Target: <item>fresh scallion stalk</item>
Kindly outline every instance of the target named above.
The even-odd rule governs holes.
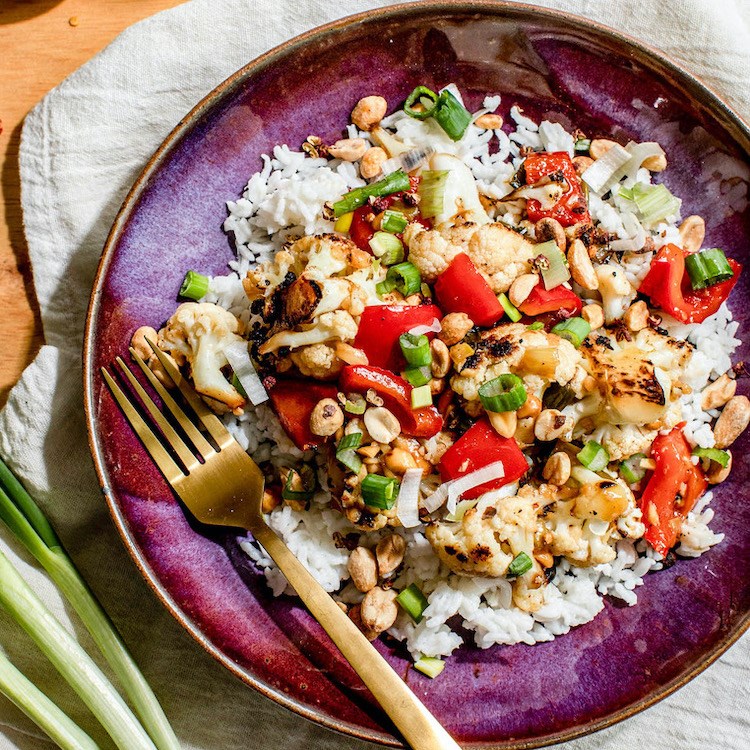
[[[509,319],[513,322],[517,322],[522,319],[522,314],[520,312],[510,301],[505,293],[499,293],[498,299]]]
[[[414,668],[432,679],[436,678],[445,668],[445,662],[441,659],[437,657],[431,657],[422,655],[414,664]]]
[[[582,465],[594,473],[607,467],[610,459],[608,452],[604,447],[594,440],[590,440],[585,445],[582,450],[578,453],[577,458]]]
[[[362,438],[362,433],[356,432],[343,435],[336,449],[336,459],[352,472],[358,473],[362,466],[362,462],[355,450],[360,446]]]
[[[395,279],[386,277],[384,280],[376,283],[376,291],[377,295],[381,298],[390,293],[395,289],[396,289],[397,283]]]
[[[37,560],[70,603],[91,635],[97,646],[112,668],[141,721],[159,750],[179,750],[180,745],[157,699],[107,615],[88,586],[82,578],[44,515],[4,462],[0,458],[0,517],[16,537]]]
[[[578,348],[591,331],[591,326],[587,321],[579,317],[573,317],[562,321],[554,326],[551,330],[551,332],[569,341],[574,347]]]
[[[402,170],[397,170],[378,181],[352,190],[334,204],[334,216],[337,218],[365,204],[370,197],[378,197],[390,195],[394,193],[411,190],[408,175]]]
[[[424,170],[421,176],[421,180],[418,187],[418,194],[420,198],[419,208],[421,216],[425,218],[431,218],[439,215],[444,212],[445,194],[445,189],[449,174],[449,170]]]
[[[541,274],[545,289],[549,290],[560,285],[571,278],[565,257],[554,240],[551,240],[546,242],[536,245],[534,251],[537,256],[543,255],[547,262],[541,266]]]
[[[194,271],[190,270],[186,273],[178,294],[181,297],[196,301],[201,299],[207,294],[209,287],[209,277]]]
[[[305,464],[299,470],[294,468],[290,469],[287,475],[286,481],[282,490],[282,499],[287,500],[305,502],[309,501],[313,497],[316,487],[317,482],[314,470],[309,466]]]
[[[419,292],[421,288],[421,276],[419,270],[411,262],[402,262],[389,268],[387,273],[386,280],[395,283],[395,288],[405,297]]]
[[[376,231],[369,241],[370,247],[376,257],[380,258],[382,264],[387,266],[402,262],[404,258],[404,249],[402,241],[393,234],[385,231]]]
[[[434,114],[439,98],[435,92],[425,86],[419,85],[409,94],[404,105],[404,112],[411,117],[420,120],[426,119]],[[418,102],[421,106],[420,110],[414,107]]]
[[[693,450],[692,454],[699,457],[701,459],[708,459],[709,461],[719,463],[724,469],[729,464],[730,456],[729,452],[715,448],[697,448]]]
[[[374,474],[369,474],[362,480],[361,485],[362,498],[365,504],[371,507],[383,510],[390,510],[394,505],[398,495],[399,484],[395,478]]]
[[[410,394],[411,400],[411,405],[412,409],[418,409],[432,405],[432,399],[431,388],[429,384],[416,387],[413,387]]]
[[[685,256],[685,266],[690,279],[692,288],[696,291],[731,279],[735,275],[727,260],[725,253],[720,248],[712,248]]]
[[[574,145],[574,149],[576,154],[585,154],[589,152],[591,144],[591,140],[581,138],[576,141]]]
[[[629,485],[636,484],[642,480],[645,475],[645,471],[640,465],[640,461],[647,457],[642,453],[636,453],[620,463],[619,470],[621,475]]]
[[[545,324],[540,321],[536,321],[534,322],[528,326],[528,330],[540,330],[544,329],[544,325]]]
[[[429,340],[425,334],[415,335],[409,332],[399,335],[399,344],[402,352],[409,366],[414,367],[429,366],[432,361],[432,357]]]
[[[662,184],[652,185],[646,185],[642,183],[636,183],[631,189],[627,197],[634,201],[645,225],[653,225],[678,213],[682,202],[670,193],[666,186]]]
[[[408,367],[404,372],[404,376],[409,383],[414,387],[419,387],[429,383],[432,379],[432,375],[430,366],[421,366],[419,367]]]
[[[428,607],[428,601],[421,590],[413,582],[396,596],[396,602],[411,616],[415,623],[419,623],[422,619],[424,610]]]
[[[440,126],[453,141],[459,141],[466,131],[472,119],[472,115],[467,110],[449,90],[443,90],[438,98],[436,109],[433,116]]]
[[[482,384],[478,390],[481,402],[486,411],[498,413],[515,411],[527,401],[527,393],[522,380],[518,376],[511,374],[504,374]]]
[[[63,750],[98,750],[98,745],[76,724],[63,712],[0,652],[0,691],[33,721]]]
[[[353,393],[347,396],[344,406],[344,410],[348,413],[358,415],[364,414],[366,407],[366,400],[361,394]]]
[[[381,229],[385,232],[396,234],[402,233],[408,224],[408,220],[406,216],[403,212],[387,209],[383,214],[381,222]]]
[[[531,569],[533,564],[531,558],[524,552],[519,552],[513,559],[506,571],[506,576],[512,576],[517,577],[523,575]]]

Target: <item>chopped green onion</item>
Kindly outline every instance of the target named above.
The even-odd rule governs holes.
[[[629,485],[636,484],[642,480],[645,475],[645,471],[640,465],[641,460],[647,457],[642,453],[636,453],[625,460],[621,462],[619,469],[621,475]]]
[[[421,285],[421,276],[419,270],[411,262],[402,262],[389,268],[386,277],[386,281],[395,282],[395,287],[405,298],[420,291]]]
[[[574,149],[577,154],[584,154],[589,152],[591,144],[591,139],[581,139],[577,140],[574,145]]]
[[[285,484],[282,490],[282,498],[286,500],[307,502],[313,497],[317,484],[314,470],[309,466],[305,464],[300,470],[293,468],[288,472]]]
[[[396,288],[397,282],[392,278],[388,278],[387,275],[384,280],[377,283],[376,286],[376,291],[377,295],[381,298],[390,293]]]
[[[196,301],[202,298],[207,294],[209,287],[209,277],[189,269],[185,276],[179,291],[178,296]]]
[[[433,115],[435,112],[439,97],[433,90],[421,85],[415,88],[407,98],[404,107],[404,112],[411,117],[416,119],[423,120]],[[415,109],[414,105],[418,102],[422,105],[423,109]]]
[[[409,614],[417,624],[422,620],[424,611],[428,605],[428,601],[420,589],[413,583],[401,591],[396,598],[396,602]]]
[[[345,401],[344,408],[345,411],[351,414],[359,415],[364,413],[366,409],[366,400],[361,394],[353,393],[348,395]]]
[[[404,249],[402,241],[393,234],[385,231],[377,231],[369,241],[370,247],[376,257],[380,258],[382,265],[387,266],[402,262],[404,258]]]
[[[587,321],[579,317],[573,317],[562,321],[554,326],[551,330],[551,332],[572,343],[576,348],[580,346],[584,339],[588,336],[591,331],[591,326]]]
[[[381,222],[381,229],[386,232],[394,234],[398,234],[404,231],[408,223],[408,220],[405,214],[399,211],[388,209],[383,214]]]
[[[472,115],[467,110],[450,91],[444,89],[439,96],[434,117],[440,126],[453,141],[459,141],[466,131],[472,119]]]
[[[44,515],[4,462],[0,458],[0,517],[14,535],[39,562],[75,610],[101,652],[109,663],[144,726],[159,750],[179,750],[180,745],[159,703],[109,618],[79,573]],[[104,718],[98,717],[109,733],[112,723],[122,724],[130,721],[116,705],[120,698],[105,680],[103,688],[94,688],[100,692],[93,698]],[[48,638],[49,648],[55,650],[64,661],[68,661],[72,652],[62,655],[65,643],[49,631],[55,621],[51,615],[38,620],[29,610],[28,615],[29,633],[35,630],[34,638]],[[133,750],[137,747],[152,747],[140,740],[141,728],[133,718],[138,730],[131,743],[125,742],[120,746]],[[87,682],[91,682],[91,675],[87,674],[82,678]],[[66,673],[65,678],[75,687],[70,675]],[[72,640],[70,647],[77,650],[77,644]],[[24,603],[18,603],[25,617]],[[0,580],[6,585],[4,577],[0,575]],[[20,616],[13,615],[20,622]]]
[[[429,340],[425,334],[415,335],[409,332],[399,335],[399,343],[403,354],[409,366],[416,367],[431,365],[432,359]]]
[[[419,208],[422,218],[431,218],[442,214],[444,210],[444,197],[446,184],[450,171],[448,170],[424,170],[421,175],[421,179],[418,188],[418,194],[420,198]]]
[[[336,449],[336,459],[354,473],[358,473],[362,466],[362,462],[355,450],[361,445],[362,435],[361,431],[343,435]]]
[[[404,376],[411,385],[415,387],[419,387],[429,383],[432,379],[432,375],[430,366],[421,366],[419,367],[408,367],[404,372]]]
[[[619,194],[635,203],[644,224],[655,224],[678,213],[682,202],[670,193],[666,186],[662,184],[652,185],[646,185],[642,183],[636,183],[631,189],[620,189]]]
[[[441,659],[437,657],[431,657],[422,655],[414,664],[415,669],[429,677],[434,679],[445,669],[445,662]]]
[[[417,409],[432,405],[432,394],[430,385],[426,384],[421,386],[412,388],[411,395],[411,405],[412,409]]]
[[[558,286],[570,278],[570,273],[567,264],[566,258],[554,240],[551,240],[546,242],[536,245],[534,249],[536,256],[543,255],[547,262],[540,268],[545,289],[549,290]]]
[[[506,572],[506,576],[513,576],[517,577],[523,575],[531,569],[533,564],[531,559],[525,552],[521,552],[516,555],[508,567]]]
[[[567,386],[552,382],[545,391],[542,398],[542,404],[545,409],[554,409],[561,410],[567,406],[575,402],[576,398],[575,394],[572,389]]]
[[[694,290],[702,289],[726,281],[734,276],[734,272],[729,264],[723,251],[718,248],[712,248],[685,256],[685,266]]]
[[[725,469],[729,463],[730,455],[727,451],[714,448],[697,448],[693,450],[692,454],[702,459],[707,459],[710,461],[720,464]]]
[[[606,449],[596,441],[591,440],[586,443],[584,447],[577,455],[579,462],[585,467],[593,472],[601,471],[608,465],[610,458]]]
[[[544,329],[544,325],[545,324],[540,321],[535,321],[535,322],[531,324],[528,326],[528,330],[540,330]]]
[[[498,294],[498,299],[505,312],[512,322],[517,322],[522,318],[522,314],[520,312],[510,301],[505,293]]]
[[[385,476],[373,473],[368,475],[362,480],[361,485],[362,498],[365,504],[371,507],[383,510],[390,510],[394,505],[398,495],[399,484],[395,478]]]
[[[233,373],[231,379],[231,384],[238,392],[243,398],[248,399],[248,396],[242,384],[236,374]]]
[[[411,187],[408,176],[403,170],[397,170],[378,181],[352,190],[344,195],[342,199],[334,203],[334,216],[337,218],[364,205],[370,197],[381,197],[404,191],[409,191]]]
[[[486,411],[495,413],[515,411],[527,401],[527,393],[522,380],[518,376],[511,374],[503,374],[481,385],[478,392],[482,403]]]

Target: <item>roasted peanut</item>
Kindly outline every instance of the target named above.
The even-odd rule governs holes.
[[[364,417],[364,423],[367,430],[373,439],[380,443],[388,444],[401,433],[401,427],[399,421],[387,408],[380,406],[368,408],[365,412]]]
[[[659,154],[646,158],[642,163],[642,167],[652,172],[663,172],[667,167],[667,160],[665,154]]]
[[[535,394],[529,394],[525,402],[517,411],[517,415],[519,419],[530,417],[537,418],[542,408],[541,400]]]
[[[507,412],[488,412],[488,418],[494,430],[503,437],[510,438],[514,436],[517,426],[517,415],[515,411]]]
[[[407,469],[417,468],[416,461],[410,452],[401,448],[395,448],[385,455],[384,460],[387,467],[395,474],[403,475]]]
[[[378,124],[383,118],[387,111],[387,102],[383,97],[377,96],[369,96],[360,100],[354,108],[351,115],[352,122],[361,130],[368,131]]]
[[[541,566],[546,569],[551,568],[554,564],[554,559],[553,555],[549,552],[545,551],[539,551],[534,553],[534,557]]]
[[[349,138],[338,140],[332,145],[328,147],[328,153],[333,157],[349,162],[353,162],[361,158],[368,149],[368,142],[361,138]]]
[[[382,165],[388,158],[386,153],[381,147],[374,147],[367,150],[360,161],[360,173],[363,178],[368,179],[375,177],[381,172]]]
[[[333,398],[325,398],[318,402],[312,411],[310,418],[310,429],[313,434],[321,436],[329,436],[334,434],[344,424],[344,415],[338,403]]]
[[[146,362],[154,356],[154,352],[146,340],[148,339],[156,345],[158,335],[155,329],[149,326],[141,326],[133,334],[130,345],[141,358]]]
[[[496,130],[501,128],[503,124],[503,118],[499,115],[492,113],[485,113],[476,119],[474,124],[478,127],[489,130]]]
[[[714,435],[717,448],[724,449],[731,445],[750,424],[750,400],[745,396],[734,396],[725,405],[714,427]]]
[[[547,461],[543,470],[543,478],[551,484],[558,486],[564,485],[570,477],[571,471],[571,463],[570,456],[566,453],[561,451],[552,454]]]
[[[280,505],[282,501],[280,489],[276,486],[268,487],[268,486],[264,489],[261,506],[262,513],[266,514],[271,512],[272,510]]]
[[[704,410],[720,408],[726,404],[735,394],[737,386],[737,381],[731,378],[725,373],[717,379],[704,388],[702,392],[702,398],[701,405]]]
[[[378,578],[376,558],[372,550],[359,546],[352,551],[347,562],[347,569],[350,575],[352,581],[359,591],[368,592],[376,586]]]
[[[378,637],[380,633],[365,626],[361,617],[361,604],[355,604],[349,609],[348,614],[349,617],[370,642]],[[351,509],[347,512],[347,516],[352,515],[350,519],[354,524],[358,523],[357,516],[361,512],[357,509]]]
[[[542,218],[534,224],[535,240],[538,243],[554,240],[563,254],[566,250],[567,240],[563,226],[556,220],[552,218]]]
[[[592,330],[596,330],[604,325],[604,315],[602,307],[597,304],[589,304],[584,306],[581,312],[581,317],[588,322]]]
[[[575,239],[571,244],[568,250],[567,256],[570,272],[574,280],[586,290],[595,290],[599,288],[599,281],[594,269],[587,249],[584,243],[579,239]]]
[[[713,485],[718,484],[726,480],[731,472],[732,464],[732,455],[730,451],[726,451],[729,453],[729,459],[726,467],[722,467],[720,463],[711,461],[706,476],[708,482]]]
[[[594,160],[587,156],[577,156],[572,159],[573,165],[575,169],[576,173],[580,178],[583,174],[589,167],[593,165]]]
[[[365,365],[369,364],[368,358],[364,351],[345,342],[339,341],[335,343],[334,348],[336,355],[344,362],[351,365]]]
[[[396,602],[397,593],[394,589],[385,590],[379,587],[375,587],[367,592],[361,604],[360,614],[362,623],[366,628],[376,632],[381,633],[391,627],[395,621],[398,614],[398,608]]]
[[[378,570],[380,577],[385,578],[389,576],[396,571],[403,561],[406,547],[406,543],[404,539],[400,534],[392,533],[380,540],[376,547],[376,555]]]
[[[534,441],[534,427],[535,419],[530,416],[524,418],[518,419],[516,432],[514,434],[516,441],[521,445],[531,445]]]
[[[630,330],[635,332],[640,331],[646,328],[648,324],[648,320],[650,313],[645,301],[639,300],[631,305],[624,314],[623,319],[625,323]]]
[[[446,343],[437,338],[431,341],[430,348],[432,355],[432,360],[431,369],[433,377],[438,378],[444,378],[450,370],[451,365],[450,354]]]
[[[537,439],[541,441],[550,441],[558,439],[570,425],[572,419],[563,415],[561,412],[555,409],[544,409],[540,414],[536,421],[534,428],[534,434]]]
[[[589,151],[590,157],[594,160],[599,159],[613,147],[618,144],[614,141],[609,139],[595,139],[591,141]]]
[[[512,304],[517,307],[521,305],[529,296],[534,287],[539,283],[540,277],[536,274],[523,274],[515,279],[511,284],[508,295]]]
[[[441,331],[437,335],[440,340],[449,347],[460,342],[474,325],[473,321],[464,312],[458,313],[448,313],[442,320],[442,326]]]
[[[430,382],[430,392],[432,396],[438,395],[444,391],[446,386],[446,382],[444,378],[432,378]]]
[[[690,253],[698,252],[701,248],[705,237],[705,222],[702,217],[695,215],[691,215],[682,221],[679,227],[679,232],[682,249]]]

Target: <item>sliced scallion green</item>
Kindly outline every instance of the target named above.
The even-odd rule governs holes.
[[[486,411],[497,413],[515,411],[527,401],[527,393],[522,380],[518,376],[511,374],[503,374],[481,385],[478,392],[482,403]]]
[[[358,415],[360,415],[364,413],[366,409],[366,400],[361,394],[354,393],[347,395],[344,405],[344,410],[348,413]]]
[[[419,270],[411,262],[402,262],[390,267],[387,273],[386,280],[395,283],[395,288],[405,297],[419,292],[421,287],[421,276]]]
[[[365,504],[371,507],[383,510],[391,509],[395,504],[398,494],[399,484],[395,478],[372,473],[367,475],[361,482],[361,486],[362,498]]]
[[[445,201],[444,196],[446,183],[450,173],[449,170],[424,170],[421,175],[421,179],[418,188],[418,194],[420,198],[419,208],[421,216],[425,218],[430,218],[443,214]]]
[[[382,264],[386,266],[402,262],[404,258],[404,249],[402,241],[394,234],[384,231],[378,231],[370,238],[369,243],[374,255],[380,259]]]
[[[432,399],[431,388],[429,384],[416,387],[413,387],[411,391],[411,405],[412,409],[417,409],[432,405]]]
[[[432,375],[430,366],[421,366],[419,367],[408,367],[404,372],[404,376],[406,379],[412,386],[417,387],[423,386],[431,381]]]
[[[304,464],[300,469],[293,468],[289,470],[282,492],[282,499],[287,500],[305,502],[309,501],[313,497],[316,487],[317,482],[314,470],[308,465]]]
[[[415,669],[433,679],[437,677],[445,668],[445,662],[441,659],[437,657],[431,657],[422,655],[414,664]]]
[[[647,457],[642,453],[636,453],[620,463],[619,470],[621,475],[629,485],[636,484],[642,480],[645,475],[645,471],[640,465],[641,460]]]
[[[586,443],[582,450],[578,453],[577,458],[582,465],[591,471],[595,472],[600,471],[608,465],[610,458],[608,452],[602,445],[592,439]]]
[[[735,275],[722,249],[712,248],[685,256],[685,267],[688,273],[693,290],[699,290],[729,280]]]
[[[472,119],[472,115],[467,110],[449,90],[443,90],[438,99],[436,109],[433,116],[440,126],[453,141],[459,141],[466,131]]]
[[[207,294],[209,287],[209,277],[189,269],[185,276],[179,291],[178,296],[196,301],[201,299]]]
[[[402,352],[409,366],[414,367],[428,366],[432,363],[432,358],[429,339],[423,334],[417,335],[407,332],[399,336],[399,343]]]
[[[394,234],[398,234],[404,231],[408,223],[408,219],[403,212],[387,209],[383,214],[381,222],[381,227],[382,231]]]
[[[652,225],[678,213],[682,202],[670,193],[664,184],[648,185],[638,182],[630,189],[620,189],[619,194],[634,202],[640,214],[644,224]]]
[[[333,205],[334,215],[337,218],[365,204],[370,197],[378,197],[390,195],[398,192],[411,190],[408,176],[404,171],[399,169],[376,182],[352,190]]]
[[[404,105],[404,112],[411,117],[420,120],[426,119],[434,114],[435,112],[439,97],[435,92],[425,86],[419,85],[408,96]],[[422,106],[420,109],[415,109],[414,105],[418,103]]]
[[[540,263],[541,274],[545,289],[549,290],[556,287],[570,279],[570,273],[567,265],[566,258],[554,240],[552,240],[535,245],[534,252],[538,258],[540,254],[546,259],[546,263]]]
[[[513,322],[517,322],[522,318],[522,314],[520,312],[510,301],[505,293],[501,293],[497,296],[500,303],[508,317]]]
[[[585,154],[589,152],[591,144],[591,140],[582,138],[576,141],[574,145],[574,149],[576,154]]]
[[[525,552],[521,552],[515,556],[506,571],[506,576],[512,576],[517,577],[523,575],[531,569],[533,564],[531,558]]]
[[[428,601],[422,592],[416,584],[412,583],[400,592],[396,598],[396,602],[409,614],[417,624],[422,620],[424,611],[428,605]]]
[[[545,324],[540,321],[535,321],[535,322],[531,324],[528,326],[528,330],[540,330],[544,329],[544,325]]]
[[[362,438],[362,433],[358,432],[353,433],[345,434],[340,441],[336,449],[336,459],[352,472],[358,473],[362,466],[362,462],[355,450],[360,446]]]
[[[574,347],[578,348],[591,331],[591,326],[587,321],[579,317],[573,317],[562,321],[554,326],[551,330],[551,332],[571,342]]]
[[[386,275],[386,278],[376,284],[376,291],[377,295],[381,298],[390,293],[395,289],[396,289],[397,283],[393,278],[388,278]]]
[[[722,466],[722,468],[726,468],[729,463],[730,455],[728,451],[722,450],[715,448],[697,448],[693,450],[692,454],[702,459],[707,459],[712,462],[716,462]]]

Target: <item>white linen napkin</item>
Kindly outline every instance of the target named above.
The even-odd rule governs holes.
[[[0,415],[0,449],[48,513],[78,565],[113,618],[164,705],[186,749],[204,750],[365,748],[374,746],[334,734],[294,715],[242,684],[210,658],[164,611],[139,576],[110,521],[89,457],[82,407],[80,354],[85,311],[101,249],[123,196],[154,149],[195,102],[236,69],[281,41],[340,15],[386,4],[377,0],[351,0],[345,4],[329,0],[196,0],[134,25],[43,99],[26,119],[21,148],[22,195],[26,232],[47,343],[23,376]],[[548,0],[537,4],[560,8],[616,27],[661,48],[720,92],[742,114],[750,120],[750,5],[744,0],[674,0],[670,3],[638,0],[604,3],[593,0]],[[694,750],[749,747],[750,638],[746,636],[703,674],[665,701],[617,726],[567,745],[565,750],[614,749],[644,743]],[[21,632],[0,611],[0,642],[12,660],[106,747],[112,747],[87,712]],[[0,697],[0,748],[47,749],[52,744],[16,709]],[[64,622],[71,623],[57,593],[2,529],[0,545],[21,568],[30,582]]]

